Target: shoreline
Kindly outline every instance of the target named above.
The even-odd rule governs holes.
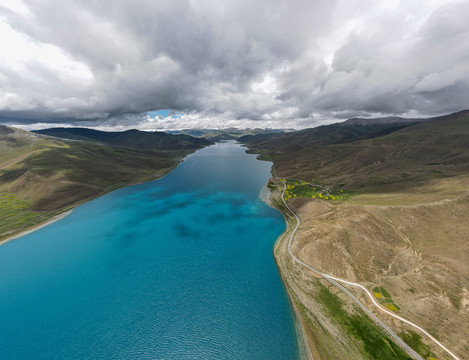
[[[173,167],[160,169],[155,172],[155,177],[136,179],[134,183],[131,181],[123,185],[119,183],[109,185],[98,195],[82,199],[65,207],[65,209],[54,210],[59,213],[46,220],[17,233],[0,240],[0,246],[1,246],[13,240],[17,239],[35,231],[52,223],[60,220],[73,212],[73,209],[83,204],[98,198],[114,191],[131,186],[138,185],[144,183],[158,180],[169,174],[185,161],[187,157],[199,150],[203,149],[204,147],[189,152],[184,156],[176,158],[176,162]],[[118,187],[114,188],[117,184]],[[207,145],[206,147],[211,145]]]
[[[0,246],[4,245],[9,242],[17,239],[27,235],[36,231],[51,224],[63,219],[64,218],[68,216],[73,212],[73,208],[72,208],[54,216],[48,220],[38,224],[39,225],[34,226],[27,230],[21,232],[17,234],[10,237],[8,237],[0,242]]]
[[[272,206],[271,197],[271,192],[269,188],[267,186],[268,180],[261,189],[258,195],[258,198],[263,202],[269,206],[274,208],[276,208]]]
[[[306,332],[305,326],[300,312],[295,304],[295,300],[293,294],[292,294],[282,273],[279,262],[275,253],[277,248],[288,233],[292,230],[287,217],[282,211],[273,205],[272,199],[274,192],[266,186],[271,179],[269,179],[262,188],[259,193],[259,199],[271,207],[279,211],[283,215],[286,226],[284,231],[279,236],[274,243],[273,252],[274,259],[282,282],[287,295],[292,313],[296,336],[298,344],[298,351],[301,360],[314,360]]]
[[[296,336],[297,338],[299,355],[301,360],[314,360],[306,332],[304,321],[302,320],[302,316],[295,303],[295,299],[284,278],[280,270],[280,266],[278,262],[274,251],[274,257],[280,276],[288,297],[288,301],[290,305],[292,312]],[[277,239],[275,245],[277,244],[277,241],[282,241],[284,233]]]
[[[289,297],[289,301],[293,310],[294,318],[295,329],[297,333],[300,358],[303,360],[314,360],[307,336],[306,331],[305,325],[300,312],[295,304],[293,299],[293,295],[291,294],[289,289],[287,289],[287,293]]]
[[[164,177],[169,174],[178,167],[181,163],[185,161],[186,157],[191,154],[187,154],[184,158],[180,159],[176,165],[172,168],[164,169],[159,170],[164,174],[159,173],[157,177],[146,180],[141,180],[134,183],[129,183],[123,186],[113,189],[110,191],[106,190],[116,185],[110,185],[99,195],[88,198],[83,199],[74,204],[67,206],[67,208],[58,214],[47,220],[42,222],[16,234],[14,234],[0,241],[0,246],[34,232],[42,228],[60,220],[66,217],[72,213],[75,208],[88,202],[98,198],[114,191],[128,187],[137,185],[149,182],[158,180]]]

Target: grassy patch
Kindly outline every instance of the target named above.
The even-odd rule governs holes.
[[[373,289],[373,293],[375,297],[379,302],[381,304],[388,309],[392,311],[396,311],[400,310],[399,306],[396,305],[393,300],[390,294],[382,287],[374,287]]]
[[[29,210],[30,205],[28,201],[18,198],[16,194],[8,192],[0,194],[0,240],[13,232],[18,232],[39,223],[52,216],[50,213],[40,213]]]
[[[392,311],[397,311],[401,309],[396,305],[392,303],[383,303],[383,306]]]
[[[296,197],[305,198],[309,198],[327,200],[343,200],[347,199],[350,195],[350,193],[346,192],[342,189],[336,189],[332,186],[325,185],[318,182],[317,179],[313,179],[309,182],[299,180],[289,179],[282,179],[282,181],[286,183],[285,200]]]
[[[352,335],[363,343],[364,349],[371,358],[378,359],[410,359],[408,355],[400,348],[378,327],[361,310],[359,314],[354,315],[350,314],[344,309],[342,300],[337,296],[331,293],[328,289],[321,284],[317,298],[326,308],[330,316],[334,319]]]
[[[376,287],[372,290],[376,293],[378,293],[382,294],[382,297],[387,298],[391,298],[391,295],[386,291],[384,287]]]
[[[272,161],[272,157],[270,155],[268,151],[262,150],[257,150],[247,149],[245,152],[248,154],[255,154],[259,155],[257,157],[258,160],[267,161]]]
[[[267,184],[267,187],[273,191],[273,190],[277,190],[278,188],[273,182],[269,180]]]
[[[415,331],[409,330],[410,331],[403,332],[398,335],[403,339],[405,343],[411,347],[416,351],[424,358],[430,360],[435,359],[435,354],[430,351],[430,347],[422,342],[421,337],[422,336],[418,335]]]

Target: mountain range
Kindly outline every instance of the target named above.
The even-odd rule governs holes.
[[[51,128],[47,129],[32,131],[38,134],[46,135],[66,139],[97,142],[115,147],[119,147],[143,150],[158,150],[162,151],[189,150],[196,150],[208,145],[210,145],[210,141],[184,134],[173,135],[162,132],[146,132],[133,129],[121,132],[108,132],[84,128]]]
[[[409,123],[381,123],[381,119],[370,120],[365,126],[352,121],[348,125],[343,123],[328,125],[287,134],[271,134],[241,137],[239,141],[247,144],[252,151],[260,153],[262,157],[273,160],[279,175],[307,179],[321,177],[329,183],[346,186],[355,189],[360,189],[398,182],[413,180],[417,181],[435,177],[451,176],[469,170],[469,109],[456,113]]]

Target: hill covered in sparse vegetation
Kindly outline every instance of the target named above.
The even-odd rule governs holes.
[[[119,147],[143,150],[176,151],[177,150],[191,151],[199,149],[210,144],[211,142],[201,138],[197,138],[186,134],[173,135],[162,132],[148,132],[136,130],[131,130],[120,132],[109,132],[101,131],[85,128],[52,128],[34,131],[35,133],[52,136],[60,138],[67,139],[96,142],[109,145],[115,147]]]
[[[274,161],[278,176],[308,180],[315,178],[332,185],[353,190],[375,189],[385,185],[422,181],[434,178],[441,178],[469,172],[469,110],[412,124],[397,124],[347,125],[335,124],[287,134],[277,134],[273,137],[262,136],[241,138],[254,152],[259,152],[263,157]]]
[[[281,199],[284,183],[287,188],[284,198],[302,221],[291,245],[292,252],[304,262],[324,273],[365,286],[382,307],[424,328],[462,359],[469,350],[469,326],[462,320],[469,317],[469,226],[466,220],[469,216],[469,110],[456,113],[411,124],[400,124],[361,119],[288,134],[248,137],[244,139],[252,151],[260,153],[262,158],[272,160],[277,174],[284,182],[272,178],[268,187],[274,192],[273,203],[288,216]],[[275,255],[288,289],[300,312],[315,359],[341,358],[379,358],[371,355],[372,347],[362,347],[361,335],[371,336],[374,331],[370,325],[359,333],[350,329],[350,324],[358,325],[355,306],[338,288],[293,263],[287,250],[287,235],[277,243]],[[378,310],[363,292],[346,286],[367,307],[425,359],[447,359],[449,355],[421,332]],[[339,354],[346,343],[347,350]]]
[[[120,187],[157,178],[172,170],[189,151],[169,151],[139,150],[108,146],[100,143],[84,141],[72,141],[39,135],[34,133],[0,125],[0,240],[38,224],[80,203]]]
[[[173,134],[184,134],[196,137],[203,138],[210,141],[231,140],[237,140],[242,137],[255,135],[276,134],[289,132],[292,130],[280,129],[261,129],[257,128],[253,129],[246,129],[229,128],[225,129],[186,129],[180,130],[168,131],[168,133]]]

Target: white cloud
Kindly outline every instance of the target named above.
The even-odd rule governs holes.
[[[148,128],[156,125],[145,120],[146,111],[164,108],[176,109],[189,114],[179,119],[165,119],[156,124],[162,128],[199,126],[206,127],[246,126],[299,127],[332,121],[345,115],[412,114],[429,115],[466,109],[469,92],[469,23],[466,18],[469,2],[458,0],[393,0],[352,2],[345,0],[229,0],[225,1],[163,0],[113,1],[112,6],[103,1],[17,0],[0,0],[0,121],[15,124],[78,124],[97,127]]]
[[[19,0],[0,0],[0,7],[2,7],[11,11],[22,14],[30,14],[28,7],[25,5],[23,1]]]

